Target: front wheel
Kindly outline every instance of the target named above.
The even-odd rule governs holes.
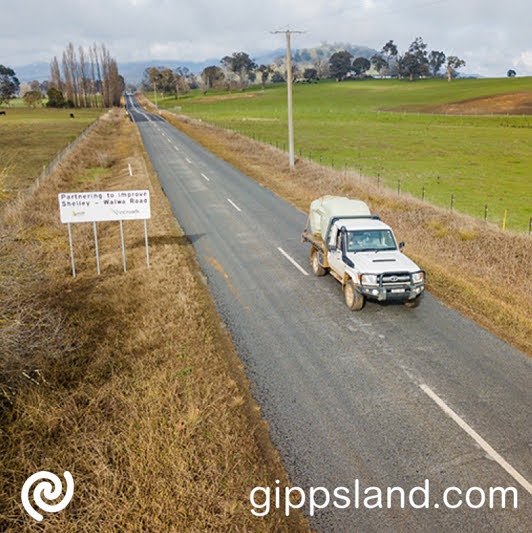
[[[408,308],[417,308],[420,304],[423,298],[423,292],[422,292],[415,298],[410,300],[406,300],[404,301],[404,305]]]
[[[344,289],[344,296],[346,304],[349,309],[353,311],[358,311],[362,309],[364,305],[365,301],[364,297],[356,288],[351,279],[346,285]]]

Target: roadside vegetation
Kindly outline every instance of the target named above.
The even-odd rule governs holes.
[[[375,180],[351,171],[334,170],[302,158],[296,158],[296,168],[290,172],[286,153],[267,144],[253,140],[241,134],[216,127],[183,115],[178,116],[167,111],[159,111],[169,122],[217,155],[307,213],[310,202],[320,196],[328,194],[342,195],[367,201],[372,211],[393,227],[399,239],[406,241],[406,253],[427,272],[427,289],[447,304],[475,320],[480,324],[532,355],[532,240],[528,235],[505,232],[493,225],[428,204],[408,194],[399,195],[393,190],[377,186]],[[140,94],[140,102],[153,112],[155,106]]]
[[[302,516],[292,513],[289,519],[277,512],[261,519],[250,514],[249,493],[255,485],[274,486],[276,478],[287,485],[289,481],[269,440],[266,427],[250,394],[243,368],[219,319],[186,239],[178,227],[144,151],[138,131],[121,110],[108,112],[45,182],[4,207],[0,229],[0,457],[0,530],[5,531],[292,531],[308,531]],[[124,223],[128,271],[123,273],[118,223],[98,223],[98,233],[102,275],[97,277],[91,223],[72,226],[78,275],[72,278],[66,228],[59,222],[57,196],[60,191],[151,189],[152,218],[149,222],[150,268],[146,267],[142,221]],[[39,525],[22,510],[19,493],[26,478],[43,469],[59,474],[68,469],[76,480],[73,500],[63,512],[47,516]],[[32,124],[43,145],[49,141],[42,134],[44,124]],[[23,149],[27,157],[38,151],[37,141]],[[40,156],[43,165],[49,158],[44,151]]]
[[[294,86],[295,153],[329,168],[349,170],[396,191],[406,192],[439,206],[463,213],[489,221],[501,227],[507,210],[506,228],[519,232],[527,232],[531,215],[532,180],[531,140],[532,78],[507,78],[503,79],[457,79],[450,83],[442,79],[430,79],[413,82],[388,79],[381,80],[321,81],[315,84],[302,83]],[[287,149],[286,85],[270,83],[263,92],[259,86],[252,86],[244,92],[212,94],[206,98],[200,90],[191,91],[187,97],[159,99],[158,106],[244,135],[282,149]],[[497,95],[478,108],[475,103],[478,99]],[[452,103],[473,100],[454,110]],[[507,93],[519,94],[515,100],[508,100]],[[475,107],[476,116],[467,115]],[[146,95],[154,102],[153,92]],[[506,106],[498,106],[503,99]]]

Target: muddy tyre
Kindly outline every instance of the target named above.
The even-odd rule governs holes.
[[[319,262],[319,253],[316,249],[312,255],[311,261],[312,269],[312,270],[315,276],[323,276],[326,274],[326,270],[323,267]]]
[[[346,285],[344,289],[344,294],[345,302],[348,308],[353,311],[358,311],[362,309],[364,305],[365,301],[364,297],[356,288],[353,282],[350,280]]]

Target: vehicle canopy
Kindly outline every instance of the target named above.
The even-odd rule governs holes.
[[[310,229],[313,236],[320,237],[325,240],[327,231],[331,220],[336,217],[344,217],[371,216],[369,208],[363,201],[350,199],[344,197],[332,196],[323,196],[313,201],[310,206],[310,216],[309,214]]]

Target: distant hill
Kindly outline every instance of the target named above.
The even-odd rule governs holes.
[[[368,59],[379,51],[368,47],[346,43],[323,43],[319,46],[310,48],[292,49],[293,62],[304,68],[311,65],[316,61],[327,62],[333,53],[342,50],[346,50],[356,58],[360,56]],[[123,62],[118,64],[119,70],[128,84],[137,84],[141,82],[144,70],[149,67],[167,67],[173,70],[179,67],[185,67],[195,74],[199,74],[207,66],[220,64],[220,58],[212,58],[196,62],[173,60],[155,60],[132,62]],[[31,81],[35,79],[42,81],[50,77],[50,64],[43,62],[28,65],[13,67],[20,81]],[[285,51],[282,47],[270,52],[263,52],[249,53],[257,64],[276,64],[278,68],[283,66],[285,61]],[[460,77],[480,77],[480,76],[462,73]]]
[[[378,52],[377,50],[363,46],[346,43],[336,43],[332,44],[324,43],[321,46],[310,48],[296,50],[292,54],[294,62],[305,65],[310,64],[317,60],[324,61],[328,61],[332,54],[338,51],[347,51],[355,58],[360,57],[369,58]]]

